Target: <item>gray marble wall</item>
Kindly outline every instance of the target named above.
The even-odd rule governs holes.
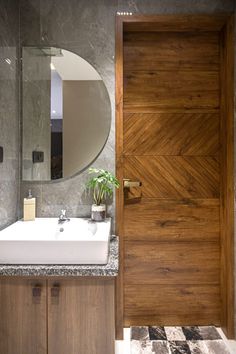
[[[17,62],[19,30],[19,24],[18,20],[19,16],[18,0],[12,0],[7,1],[0,0],[0,88],[0,144],[4,150],[4,161],[0,165],[0,229],[13,222],[17,219],[18,215],[19,175],[19,125],[18,102],[18,81],[17,77],[18,71],[17,66]]]
[[[114,121],[114,84],[115,80],[114,71],[115,16],[117,11],[122,12],[128,11],[139,14],[166,14],[189,13],[204,13],[231,12],[235,10],[235,0],[229,0],[128,0],[69,0],[65,1],[51,0],[20,0],[21,16],[21,42],[25,45],[55,45],[73,51],[91,63],[101,75],[108,89],[112,105],[112,125],[110,135],[106,146],[94,165],[114,171],[115,166]],[[57,216],[61,208],[65,206],[70,216],[85,216],[89,214],[90,206],[84,194],[84,184],[88,173],[84,173],[66,181],[50,184],[37,183],[32,184],[22,183],[22,197],[30,186],[37,199],[37,216]],[[109,209],[112,215],[114,202]]]

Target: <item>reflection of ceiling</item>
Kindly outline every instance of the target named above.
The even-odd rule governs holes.
[[[66,50],[62,50],[63,56],[55,57],[51,57],[51,62],[63,80],[102,80],[98,73],[87,61],[75,54]]]

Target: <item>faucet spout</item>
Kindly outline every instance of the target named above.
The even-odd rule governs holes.
[[[67,210],[63,209],[62,208],[61,213],[59,216],[58,221],[59,224],[66,222],[66,221],[70,221],[70,220],[66,215],[66,211]]]

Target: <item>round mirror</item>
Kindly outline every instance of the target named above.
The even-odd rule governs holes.
[[[47,181],[70,177],[86,169],[98,156],[102,150],[109,135],[111,120],[111,109],[109,97],[106,87],[99,74],[87,61],[70,51],[54,47],[22,47],[22,123],[23,127],[22,156],[22,177],[24,181]]]

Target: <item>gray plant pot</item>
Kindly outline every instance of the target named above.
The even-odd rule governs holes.
[[[106,205],[104,204],[99,205],[93,204],[91,208],[91,219],[94,221],[104,221],[106,217]]]

